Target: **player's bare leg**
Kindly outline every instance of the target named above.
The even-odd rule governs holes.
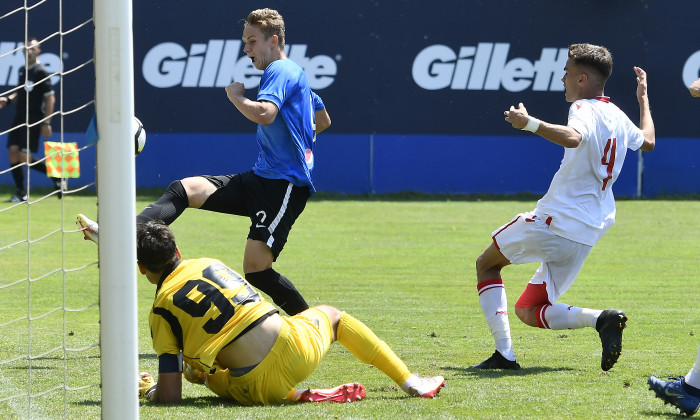
[[[496,350],[488,359],[482,362],[469,367],[477,369],[502,369],[517,370],[521,367],[515,360],[511,337],[507,308],[508,308],[504,282],[501,278],[501,269],[510,263],[493,243],[479,256],[476,262],[477,282],[477,288],[479,295],[479,301],[488,326],[494,338]]]
[[[522,322],[530,326],[553,330],[574,329],[589,327],[594,328],[598,331],[602,346],[601,369],[605,371],[611,369],[621,355],[622,343],[622,332],[626,325],[627,317],[621,310],[611,309],[604,311],[573,306],[561,303],[550,304],[546,298],[546,291],[542,298],[543,303],[530,307],[518,307],[517,302],[515,309],[516,314]],[[544,288],[541,284],[528,284],[523,296],[537,293],[537,288]]]
[[[246,280],[258,289],[270,296],[274,303],[291,316],[299,313],[309,308],[308,304],[290,280],[272,268],[273,256],[272,251],[266,243],[248,238],[246,244],[243,265]]]

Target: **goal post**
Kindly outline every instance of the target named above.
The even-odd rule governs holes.
[[[99,261],[101,325],[100,329],[102,400],[102,419],[137,419],[139,415],[137,383],[138,373],[138,358],[135,211],[135,165],[131,123],[134,113],[134,92],[132,14],[132,0],[94,0],[95,43],[94,48],[96,85],[95,104],[98,131],[96,180],[97,186],[99,234]]]

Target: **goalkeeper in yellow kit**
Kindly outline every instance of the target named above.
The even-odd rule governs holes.
[[[333,307],[323,305],[308,309],[292,317],[280,317],[277,309],[250,286],[244,278],[217,260],[206,258],[181,260],[172,231],[160,220],[137,224],[137,255],[139,271],[158,287],[149,320],[154,348],[160,360],[157,385],[149,374],[141,373],[139,384],[140,395],[154,402],[177,403],[181,400],[182,376],[192,382],[204,384],[216,394],[247,405],[275,404],[284,402],[321,401],[352,402],[365,397],[365,388],[356,382],[329,389],[295,389],[296,385],[311,374],[334,341],[338,341],[363,362],[377,367],[411,396],[431,398],[436,396],[445,383],[442,377],[421,377],[411,373],[401,359],[362,322]]]

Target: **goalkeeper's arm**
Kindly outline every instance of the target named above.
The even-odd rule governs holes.
[[[155,389],[150,396],[150,401],[161,403],[173,404],[181,402],[182,392],[182,374],[177,372],[171,373],[159,373],[157,383]]]
[[[162,373],[158,375],[158,383],[154,381],[150,374],[144,372],[139,375],[139,396],[153,402],[174,404],[181,402],[182,378],[182,373]]]
[[[182,395],[182,353],[177,355],[171,354],[163,354],[159,356],[159,371],[157,383],[153,383],[152,377],[150,382],[153,386],[149,388],[144,382],[144,376],[141,375],[139,387],[141,396],[154,402],[163,403],[180,403]]]

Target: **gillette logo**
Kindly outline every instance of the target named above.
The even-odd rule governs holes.
[[[0,42],[0,86],[10,86],[14,87],[20,85],[19,74],[19,69],[24,66],[26,60],[24,46],[24,42],[12,42]],[[51,53],[45,52],[36,57],[43,64],[49,74],[61,72],[61,61],[59,55]],[[51,77],[51,82],[55,87],[60,81],[60,76],[56,75]],[[23,79],[20,83],[24,83]]]
[[[508,59],[510,44],[482,42],[475,46],[463,46],[456,50],[444,45],[434,45],[427,47],[418,53],[413,63],[412,74],[415,83],[423,89],[430,90],[450,89],[455,90],[497,90],[504,89],[511,92],[518,92],[528,89],[535,91],[565,91],[561,81],[568,56],[568,48],[543,48],[539,60],[533,61],[519,57]]]
[[[150,85],[159,88],[169,88],[177,86],[188,87],[224,87],[235,81],[243,83],[246,89],[258,87],[262,71],[255,69],[247,55],[238,56],[242,53],[242,40],[210,40],[206,43],[198,43],[190,45],[189,50],[181,45],[171,42],[160,43],[151,48],[145,56],[142,65],[142,72],[145,79]],[[310,87],[315,90],[324,89],[333,83],[337,74],[337,62],[329,56],[321,55],[306,57],[307,44],[294,44],[285,46],[286,56],[302,67],[308,79]]]
[[[688,87],[696,80],[700,77],[700,49],[691,55],[686,61],[683,68],[682,77],[685,84]]]

